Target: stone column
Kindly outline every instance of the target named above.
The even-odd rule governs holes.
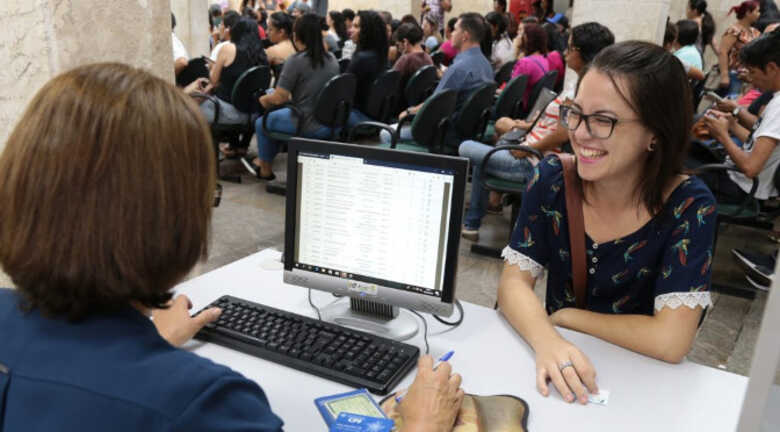
[[[105,61],[122,62],[142,67],[167,80],[173,81],[170,10],[169,0],[82,0],[74,1],[52,0],[1,0],[0,5],[0,57],[6,61],[0,72],[0,138],[0,149],[5,146],[5,141],[28,102],[42,85],[57,74],[82,64]]]
[[[209,55],[210,51],[209,40],[209,29],[208,8],[211,3],[207,0],[170,0],[171,4],[171,8],[177,19],[177,26],[174,31],[186,48],[190,57],[198,57],[204,55]]]
[[[587,22],[597,22],[606,26],[614,33],[616,42],[639,39],[661,44],[664,36],[666,21],[669,14],[671,0],[575,0],[571,26]],[[576,74],[567,68],[565,87],[570,88],[576,84]],[[674,0],[679,3],[688,0]]]

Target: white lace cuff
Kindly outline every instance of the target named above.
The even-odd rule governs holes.
[[[689,308],[693,309],[700,305],[703,308],[710,306],[712,306],[711,295],[709,291],[703,291],[699,292],[676,292],[664,294],[655,297],[655,310],[659,311],[665,307],[668,307],[674,310],[684,305]]]
[[[531,258],[513,249],[509,246],[506,246],[502,252],[502,258],[511,265],[519,266],[520,270],[530,271],[532,277],[537,278],[541,275],[544,267],[539,264]]]

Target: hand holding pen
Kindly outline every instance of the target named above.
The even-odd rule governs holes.
[[[460,374],[452,373],[452,369],[448,361],[438,361],[434,370],[434,360],[429,354],[419,358],[417,376],[407,392],[398,395],[404,399],[396,407],[402,418],[405,426],[413,430],[451,430],[463,400],[464,392],[460,389],[461,381]]]
[[[450,351],[441,356],[433,366],[433,371],[436,371],[441,364],[448,361],[454,354],[454,350],[450,350]],[[407,389],[397,396],[395,399],[397,403],[400,403],[404,396],[408,393],[409,389]]]

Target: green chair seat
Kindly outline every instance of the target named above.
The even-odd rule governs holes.
[[[740,218],[751,219],[758,217],[760,212],[756,205],[749,205],[744,208],[743,209],[741,204],[718,204],[717,212],[719,216],[732,217],[736,217]]]
[[[429,153],[430,152],[428,148],[420,145],[413,141],[402,141],[397,143],[395,149],[398,150],[417,152]],[[390,148],[392,144],[388,143],[381,143],[378,147],[386,148]]]
[[[495,134],[495,121],[491,121],[487,124],[483,138],[483,142],[489,143],[493,141],[492,140]]]
[[[521,193],[525,191],[527,185],[523,182],[517,182],[506,180],[496,177],[486,176],[484,180],[485,185],[489,188],[495,190],[506,192],[517,192]]]

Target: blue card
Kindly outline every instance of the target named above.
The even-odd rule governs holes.
[[[371,396],[366,389],[360,389],[355,391],[317,398],[314,402],[329,427],[334,425],[339,415],[343,412],[362,415],[367,417],[386,418],[386,416],[378,405]]]
[[[329,432],[391,432],[394,425],[394,421],[390,419],[370,417],[361,415],[341,412]]]

